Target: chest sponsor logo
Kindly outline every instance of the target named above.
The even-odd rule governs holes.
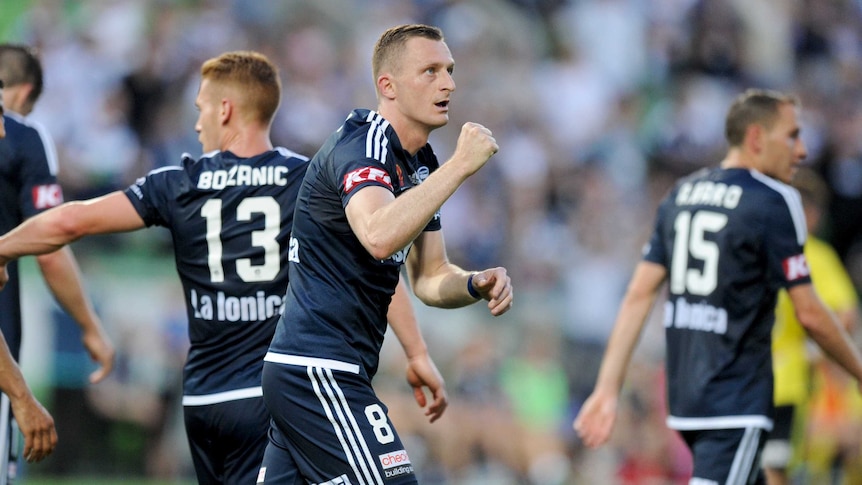
[[[804,254],[800,254],[786,259],[783,262],[783,267],[785,275],[787,281],[794,281],[806,277],[810,275],[810,271]]]
[[[714,307],[706,303],[690,303],[681,298],[677,298],[675,302],[669,301],[665,302],[664,323],[665,328],[676,328],[713,333],[723,335],[727,333],[728,325],[728,318],[727,311],[723,308]]]
[[[196,319],[210,321],[246,322],[263,321],[281,314],[284,301],[283,296],[273,295],[266,295],[263,291],[259,291],[253,296],[235,296],[219,291],[213,296],[204,291],[199,292],[195,289],[191,289],[188,300]]]
[[[349,193],[356,187],[361,184],[367,182],[372,181],[384,184],[389,188],[393,189],[390,177],[386,171],[373,167],[365,167],[353,171],[345,175],[344,180],[344,192]]]
[[[32,190],[32,196],[33,204],[36,209],[46,209],[60,205],[63,201],[62,188],[57,184],[49,184],[43,185],[34,186]]]

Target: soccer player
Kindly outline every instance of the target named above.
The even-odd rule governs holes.
[[[699,171],[679,181],[660,205],[653,234],[632,277],[605,352],[595,388],[582,407],[573,424],[586,446],[595,447],[607,441],[614,425],[619,395],[629,361],[647,316],[664,282],[669,279],[669,296],[664,309],[669,413],[667,424],[679,432],[693,453],[693,485],[766,483],[759,462],[767,431],[773,426],[773,375],[770,346],[777,290],[786,287],[798,319],[810,337],[858,381],[862,380],[862,358],[846,333],[814,291],[803,249],[807,233],[799,193],[788,185],[807,152],[800,136],[797,99],[786,94],[763,90],[747,90],[734,101],[726,117],[725,133],[730,148],[720,166]]]
[[[454,154],[448,162],[440,165],[428,142],[430,133],[448,122],[449,103],[455,84],[451,75],[455,64],[439,28],[423,25],[402,25],[385,31],[375,45],[372,62],[378,100],[378,110],[356,109],[313,157],[299,193],[290,250],[290,279],[284,309],[263,370],[264,399],[273,417],[269,442],[257,483],[274,484],[313,483],[395,484],[417,483],[410,459],[371,383],[378,366],[390,299],[398,286],[401,266],[405,265],[413,292],[426,304],[447,308],[461,307],[485,299],[491,314],[498,317],[511,307],[513,297],[511,280],[502,266],[474,273],[457,267],[446,256],[439,213],[442,204],[499,149],[489,130],[477,123],[464,124]]]
[[[223,54],[202,63],[200,88],[195,103],[200,112],[195,127],[205,155],[197,160],[184,154],[180,165],[156,169],[125,190],[87,201],[67,203],[32,219],[0,239],[0,288],[3,282],[3,265],[11,258],[52,251],[86,235],[131,231],[154,225],[165,226],[173,235],[176,264],[186,299],[191,346],[184,368],[183,418],[199,484],[253,483],[266,447],[269,416],[261,396],[261,367],[283,305],[287,276],[288,241],[298,189],[309,159],[271,143],[270,128],[281,98],[281,84],[276,67],[261,53],[241,51]],[[406,295],[389,319],[407,351],[425,347]],[[446,405],[444,382],[431,361],[409,377],[420,395],[423,384],[432,389],[434,412]]]
[[[0,332],[0,389],[10,402],[12,414],[25,438],[23,452],[25,459],[29,462],[39,462],[52,452],[57,443],[57,436],[53,419],[40,403],[36,400],[25,381],[18,365],[13,357],[2,332]],[[4,111],[4,105],[2,96],[4,83],[0,79],[0,141],[6,137]],[[8,471],[8,460],[4,460],[4,470],[0,472],[0,483],[7,483],[15,476],[10,477]],[[0,421],[9,421],[9,410],[0,411]],[[17,441],[10,438],[8,431],[5,436],[11,440],[7,446]],[[8,423],[4,428],[9,428]]]
[[[778,295],[772,345],[775,382],[774,397],[776,405],[774,427],[768,437],[763,453],[763,460],[768,485],[785,485],[790,483],[790,468],[802,455],[802,435],[807,423],[805,418],[812,386],[810,376],[812,372],[806,334],[796,318],[792,303],[785,290],[781,290]],[[834,248],[813,234],[818,230],[823,212],[827,204],[829,189],[817,173],[809,169],[801,169],[794,178],[793,185],[800,193],[807,228],[809,235],[804,247],[804,251],[815,290],[829,309],[834,312],[842,326],[849,332],[856,326],[859,315],[857,294],[850,277]],[[807,468],[812,468],[810,460],[806,458]],[[857,393],[857,389],[850,387],[849,392]]]
[[[25,118],[32,110],[42,91],[43,73],[41,62],[33,50],[23,45],[1,44],[0,49],[0,80],[4,81],[3,100],[5,107],[5,131],[8,136],[0,142],[0,234],[9,231],[24,219],[62,203],[62,191],[56,180],[57,160],[53,142],[42,126]],[[74,255],[68,247],[60,251],[39,256],[37,262],[47,285],[59,303],[81,328],[83,344],[92,358],[100,366],[88,376],[91,383],[99,382],[112,371],[115,350],[85,294]],[[0,294],[0,327],[15,361],[19,359],[22,331],[19,278],[17,264],[8,266],[9,278],[6,290]],[[14,478],[16,467],[7,464],[17,453],[13,420],[8,417],[8,398],[4,394],[0,399],[0,485]]]

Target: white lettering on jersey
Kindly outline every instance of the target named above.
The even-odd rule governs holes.
[[[783,267],[785,275],[787,281],[794,281],[806,277],[810,275],[810,271],[805,254],[800,254],[788,258],[783,261]]]
[[[293,262],[298,264],[300,263],[299,254],[299,242],[295,237],[290,237],[289,242],[288,261]]]
[[[221,190],[230,186],[256,186],[271,185],[284,186],[288,184],[286,176],[289,171],[288,167],[282,166],[274,166],[252,167],[245,165],[236,165],[227,170],[202,171],[198,179],[197,188],[203,190]]]
[[[743,192],[742,188],[736,185],[727,185],[723,183],[718,183],[706,180],[702,180],[695,183],[686,183],[681,186],[678,192],[674,203],[679,206],[688,205],[703,205],[719,207],[723,207],[727,209],[733,209],[737,207],[741,198]]]
[[[717,308],[705,303],[689,303],[679,297],[675,303],[670,301],[665,303],[664,324],[666,328],[672,327],[682,329],[710,332],[722,335],[727,333],[728,322],[727,311],[723,308]]]
[[[40,185],[32,187],[32,198],[33,204],[36,209],[45,209],[55,207],[63,203],[63,199],[62,190],[59,184],[49,184],[45,185]]]
[[[277,295],[266,295],[263,291],[259,291],[253,296],[232,296],[220,291],[214,296],[200,293],[195,289],[191,289],[189,297],[190,304],[194,312],[194,317],[201,320],[213,321],[244,322],[263,321],[281,313],[283,309],[284,297]]]

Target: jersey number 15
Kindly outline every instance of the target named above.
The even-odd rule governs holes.
[[[718,232],[727,224],[728,218],[726,214],[708,211],[700,211],[693,214],[688,211],[682,211],[677,216],[674,223],[675,236],[671,266],[670,285],[670,291],[674,294],[681,294],[687,291],[691,295],[705,296],[711,294],[717,286],[718,265],[720,250],[718,244],[705,238],[705,234]],[[689,267],[690,257],[702,261],[702,270]]]

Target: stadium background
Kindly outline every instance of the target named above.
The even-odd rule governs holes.
[[[390,25],[418,21],[442,26],[457,64],[450,125],[431,135],[440,159],[449,157],[462,122],[477,121],[492,129],[502,150],[442,208],[450,259],[466,267],[507,266],[517,289],[517,304],[507,316],[493,320],[478,306],[451,312],[416,307],[433,356],[447,381],[452,406],[439,424],[426,425],[404,382],[400,350],[387,343],[376,385],[390,409],[424,484],[678,484],[688,471],[688,453],[664,426],[661,359],[663,349],[660,315],[648,327],[631,368],[622,413],[610,447],[588,452],[580,447],[570,427],[572,417],[593,384],[599,358],[625,284],[649,230],[656,203],[675,176],[718,162],[724,151],[722,118],[731,99],[747,86],[783,88],[800,94],[810,164],[825,174],[834,196],[824,236],[836,245],[862,289],[859,225],[862,197],[862,2],[850,0],[394,0],[376,1],[322,0],[139,0],[0,0],[0,40],[38,45],[46,68],[45,91],[32,116],[46,125],[57,143],[66,200],[94,197],[125,186],[153,168],[178,162],[181,152],[199,153],[193,104],[200,61],[227,50],[253,49],[268,53],[281,68],[285,94],[272,134],[276,143],[310,155],[354,106],[375,107],[369,57],[375,37]],[[48,461],[24,468],[25,483],[191,483],[193,477],[183,433],[178,395],[186,342],[183,305],[166,231],[156,228],[129,235],[93,238],[74,244],[90,293],[118,350],[117,368],[108,383],[85,385],[89,364],[71,322],[56,309],[31,260],[24,260],[25,334],[22,365],[30,383],[56,419],[61,445]]]

